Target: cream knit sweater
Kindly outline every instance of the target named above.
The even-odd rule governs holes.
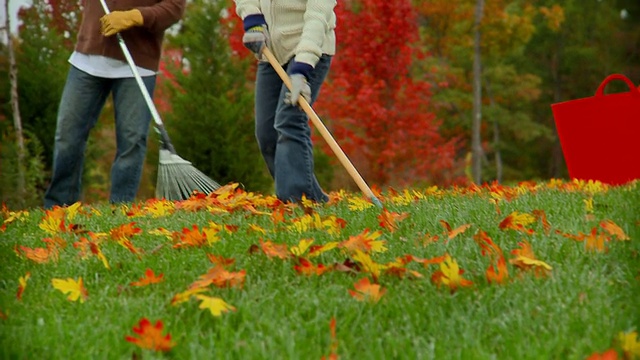
[[[336,17],[333,10],[337,3],[337,0],[235,0],[237,14],[242,19],[250,15],[263,14],[268,27],[270,38],[270,49],[281,64],[286,64],[291,58],[295,57],[295,61],[306,63],[315,67],[322,54],[334,55],[336,44],[335,30],[336,24]]]

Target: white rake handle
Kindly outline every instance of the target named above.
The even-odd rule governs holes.
[[[304,97],[300,96],[299,100],[299,104],[311,120],[335,154],[344,167],[363,193],[371,199],[371,201],[379,207],[382,207],[382,204],[369,187],[357,170],[350,161],[339,145],[310,105]],[[289,76],[277,60],[273,54],[268,48],[264,47],[262,54],[267,58],[269,62],[281,78],[286,86],[291,90],[292,85]]]

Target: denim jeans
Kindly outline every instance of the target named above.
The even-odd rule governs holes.
[[[255,98],[255,131],[258,144],[269,171],[275,182],[276,196],[283,201],[298,202],[304,194],[307,199],[322,202],[328,201],[328,197],[322,190],[314,174],[313,146],[311,140],[311,131],[307,114],[298,106],[294,106],[283,103],[288,90],[273,67],[267,62],[258,63]],[[328,73],[331,61],[331,56],[323,55],[311,73],[308,80],[311,90],[311,105],[317,99],[321,85]],[[283,67],[288,68],[289,63]]]
[[[147,139],[151,116],[140,90],[134,78],[124,78],[112,79],[93,76],[71,66],[62,95],[58,112],[54,148],[52,178],[44,198],[44,208],[50,208],[56,205],[62,206],[69,205],[81,200],[81,182],[85,150],[90,130],[95,126],[109,93],[113,95],[117,151],[111,169],[110,203],[134,202],[141,178],[143,165],[146,153]],[[156,76],[143,77],[143,81],[150,94],[154,93]]]

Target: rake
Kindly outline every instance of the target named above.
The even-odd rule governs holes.
[[[219,188],[219,184],[194,167],[191,163],[178,155],[168,135],[158,112],[144,84],[131,55],[120,33],[116,34],[119,45],[134,76],[147,105],[150,111],[155,124],[155,129],[160,136],[161,140],[161,148],[159,151],[159,156],[158,175],[156,189],[156,198],[160,199],[175,200],[186,200],[196,191],[208,194]],[[106,14],[110,13],[105,0],[100,0],[102,6]]]
[[[299,104],[308,116],[335,154],[359,188],[376,205],[382,209],[382,204],[369,187],[338,144],[319,117],[304,97],[299,97]],[[262,53],[266,57],[271,65],[276,71],[287,87],[291,90],[291,82],[289,76],[277,60],[271,51],[265,46]]]

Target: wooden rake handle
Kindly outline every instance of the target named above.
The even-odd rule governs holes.
[[[300,95],[299,104],[311,120],[335,154],[341,163],[364,194],[369,197],[371,201],[382,209],[382,204],[369,187],[335,140],[324,124],[304,97]],[[276,71],[286,86],[291,90],[292,85],[289,76],[269,49],[265,47],[262,53],[268,60],[271,65]]]

